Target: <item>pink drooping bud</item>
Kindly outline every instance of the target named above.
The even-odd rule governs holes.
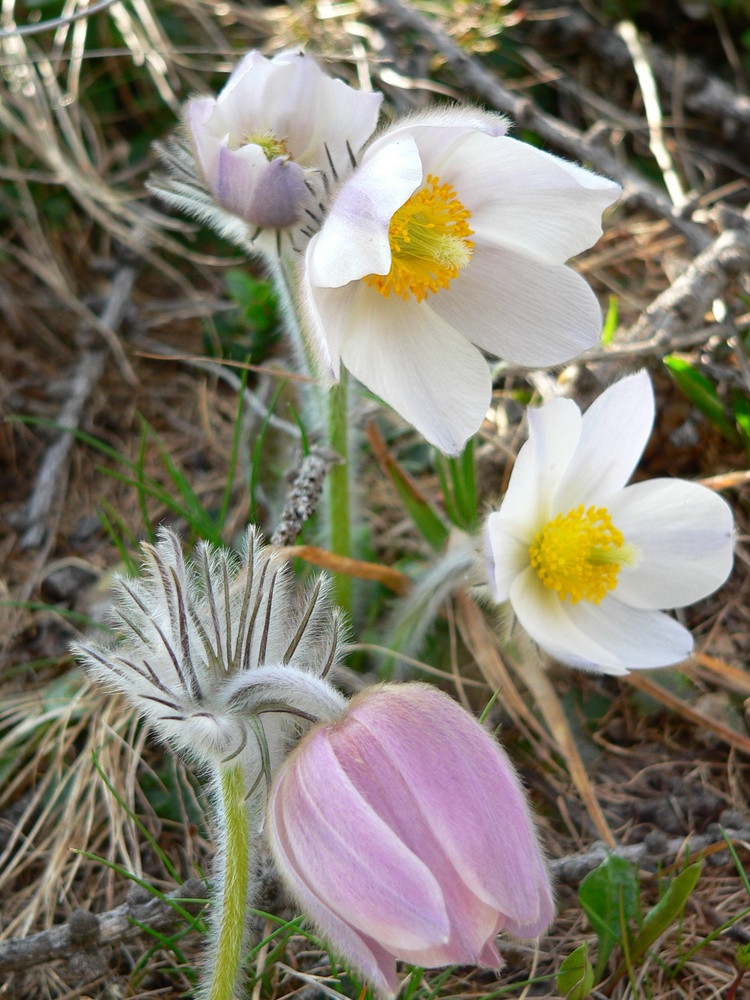
[[[380,992],[397,992],[396,958],[424,967],[472,963],[499,969],[502,962],[493,942],[500,929],[528,939],[540,935],[552,920],[555,905],[524,792],[506,754],[478,722],[449,697],[427,684],[385,684],[355,697],[342,720],[310,730],[290,756],[274,785],[269,803],[268,837],[281,875],[297,901],[334,948]]]

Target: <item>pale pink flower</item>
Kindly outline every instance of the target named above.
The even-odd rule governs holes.
[[[649,375],[643,371],[611,385],[583,414],[572,400],[558,398],[528,412],[529,439],[519,452],[501,508],[490,515],[485,529],[489,585],[496,602],[508,601],[525,632],[547,653],[569,665],[621,675],[631,669],[660,667],[686,659],[694,646],[690,632],[661,609],[682,607],[705,597],[723,584],[732,569],[734,535],[731,509],[721,497],[699,484],[669,478],[627,484],[647,443],[654,422],[654,397]]]
[[[339,188],[320,230],[308,243],[301,282],[301,302],[306,331],[324,376],[337,381],[341,363],[445,453],[457,453],[480,425],[490,403],[491,379],[482,351],[517,364],[547,367],[570,359],[598,341],[602,323],[601,307],[586,281],[565,262],[596,242],[601,234],[601,213],[619,196],[618,184],[506,135],[507,119],[471,108],[452,108],[415,115],[390,127],[368,146],[355,172]]]
[[[268,814],[268,837],[281,875],[299,904],[335,949],[379,991],[394,994],[397,990],[396,959],[426,967],[473,963],[498,969],[502,963],[493,941],[500,929],[528,939],[542,934],[554,916],[552,894],[523,790],[504,752],[480,724],[449,697],[428,685],[414,683],[376,687],[354,698],[342,720],[310,730],[287,761],[272,790]]]

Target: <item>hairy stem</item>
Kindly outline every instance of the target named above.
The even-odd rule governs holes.
[[[329,515],[331,552],[346,557],[351,556],[351,517],[349,483],[348,412],[348,374],[342,366],[339,383],[330,388],[328,412],[329,444],[343,461],[332,467],[329,477]],[[352,609],[352,578],[343,574],[336,574],[334,578],[334,589],[336,601],[351,618]]]
[[[223,836],[223,885],[220,889],[218,930],[208,988],[204,995],[209,1000],[233,1000],[239,972],[244,934],[248,887],[250,844],[249,826],[243,770],[240,765],[222,767],[220,774],[220,826]]]

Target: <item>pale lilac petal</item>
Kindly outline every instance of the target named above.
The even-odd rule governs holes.
[[[212,184],[217,201],[227,210],[247,220],[249,216],[249,209],[253,201],[255,189],[259,179],[268,166],[268,162],[260,148],[254,145],[247,145],[232,151],[225,143],[219,147],[219,154],[216,175]]]
[[[684,660],[692,652],[693,642],[690,633],[674,619],[658,611],[648,611],[626,606],[609,593],[598,606],[584,599],[574,605],[560,599],[556,592],[543,586],[534,570],[530,567],[513,582],[510,599],[515,613],[524,629],[539,646],[556,659],[571,666],[621,675],[631,669],[648,669],[664,666]]]
[[[454,185],[458,198],[471,213],[469,223],[477,239],[551,264],[560,264],[596,243],[602,233],[601,214],[620,194],[620,186],[609,180],[523,142],[507,137],[496,139],[476,132],[463,137],[436,165],[441,179]],[[431,162],[425,158],[425,172],[435,172]]]
[[[283,871],[295,887],[302,880],[336,914],[359,933],[377,940],[382,947],[396,954],[400,946],[420,950],[449,940],[449,923],[440,886],[423,862],[406,846],[355,789],[329,745],[329,732],[324,727],[308,737],[304,753],[295,754],[280,778],[273,798],[273,808],[283,820],[283,832],[287,865]],[[334,788],[336,808],[333,812],[327,799],[321,800],[320,789]]]
[[[654,397],[650,378],[644,370],[636,374],[620,379],[597,397],[583,416],[580,442],[554,497],[553,506],[556,512],[566,512],[582,503],[587,507],[592,504],[605,502],[610,494],[622,488],[633,473],[650,436],[654,418]]]
[[[216,102],[212,97],[190,99],[185,108],[185,122],[191,137],[196,158],[204,179],[209,186],[213,187],[218,171],[218,163],[220,146],[208,125],[216,107]]]
[[[310,283],[324,287],[338,287],[371,274],[387,274],[392,266],[389,239],[389,224],[394,212],[406,202],[422,180],[422,168],[415,142],[407,136],[382,147],[378,153],[366,159],[356,173],[341,187],[329,211],[325,224],[308,250],[307,261]]]
[[[309,194],[305,181],[305,171],[297,164],[290,160],[276,158],[267,164],[259,174],[250,203],[247,205],[244,217],[256,226],[278,229],[287,227],[300,220],[304,204]]]
[[[634,484],[616,494],[607,505],[612,521],[623,534],[626,542],[638,549],[638,562],[634,567],[622,566],[615,592],[617,599],[635,608],[677,608],[701,599],[720,587],[730,574],[733,563],[733,519],[730,507],[720,496],[697,484],[679,480],[661,479]]]
[[[528,545],[532,543],[536,534],[556,512],[552,508],[552,498],[577,448],[582,425],[580,410],[572,400],[558,397],[539,407],[532,407],[527,410],[529,437],[518,453],[507,489],[498,513],[502,522],[508,526],[508,530]]]
[[[552,920],[553,905],[545,868],[538,849],[535,831],[518,778],[503,751],[482,727],[447,696],[429,686],[413,684],[379,688],[378,699],[363,697],[353,703],[350,714],[370,731],[372,739],[381,744],[404,783],[406,790],[469,892],[505,916],[504,927],[521,936],[537,936]],[[392,801],[391,823],[398,823],[398,800]],[[408,836],[403,818],[399,824],[402,836]]]
[[[388,299],[360,282],[342,322],[341,357],[348,370],[410,423],[430,442],[447,454],[458,454],[482,423],[491,399],[491,381],[488,366],[478,351],[454,329],[432,313],[426,303],[405,302],[393,294]],[[327,327],[329,320],[321,311],[323,326]]]
[[[596,296],[583,278],[570,268],[562,265],[549,265],[504,249],[477,242],[470,261],[451,282],[447,290],[442,289],[428,298],[432,308],[447,322],[459,329],[476,345],[491,354],[516,364],[532,366],[549,366],[567,361],[599,342],[602,325],[602,313]]]

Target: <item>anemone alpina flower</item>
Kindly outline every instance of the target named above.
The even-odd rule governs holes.
[[[281,246],[281,233],[300,245],[320,219],[321,206],[331,186],[351,170],[357,153],[375,129],[383,95],[360,91],[328,76],[313,59],[299,52],[283,52],[270,59],[253,50],[242,59],[217,97],[192,97],[184,108],[184,129],[189,145],[172,142],[161,154],[173,177],[154,183],[154,189],[176,206],[213,224],[224,235],[244,245],[267,252]]]
[[[594,244],[601,234],[601,212],[617,198],[620,186],[589,171],[505,135],[508,120],[479,110],[454,108],[417,114],[387,129],[368,146],[357,169],[337,190],[322,226],[307,246],[300,293],[305,328],[324,375],[338,380],[341,363],[445,453],[457,453],[482,422],[490,401],[491,379],[481,350],[521,365],[546,366],[566,361],[598,341],[603,320],[597,299],[583,278],[565,264],[568,259]]]
[[[410,683],[379,686],[354,697],[343,719],[311,729],[286,761],[271,792],[266,830],[281,876],[300,905],[330,943],[380,992],[397,992],[396,958],[425,967],[473,963],[499,969],[502,963],[493,942],[500,929],[528,939],[540,935],[552,920],[554,907],[548,878],[522,788],[505,754],[483,727],[453,700],[428,684]]]
[[[268,782],[297,719],[331,719],[342,712],[346,700],[324,679],[338,658],[339,613],[329,606],[328,583],[321,577],[300,603],[287,564],[249,528],[240,555],[200,542],[191,561],[185,561],[177,535],[162,528],[156,545],[143,544],[145,563],[143,578],[116,577],[112,624],[120,633],[116,645],[80,644],[73,648],[87,672],[102,683],[125,694],[142,713],[159,736],[191,759],[214,769],[231,760],[240,764],[249,783],[265,773]]]
[[[694,646],[690,632],[661,609],[682,607],[708,595],[724,583],[733,565],[733,518],[727,502],[703,486],[678,479],[659,479],[626,485],[648,440],[654,420],[654,396],[649,376],[644,371],[616,382],[598,397],[583,416],[574,401],[558,398],[528,412],[529,438],[518,454],[503,503],[486,521],[486,547],[490,587],[496,601],[510,601],[514,614],[528,635],[551,656],[570,665],[620,675],[630,669],[659,667],[686,659]]]

